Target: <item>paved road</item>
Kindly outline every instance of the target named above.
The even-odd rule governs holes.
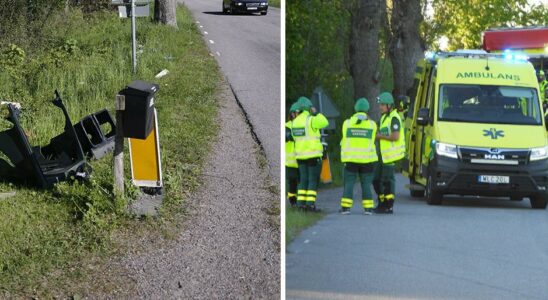
[[[336,214],[341,189],[319,192],[318,204],[330,213],[314,226],[306,230],[287,247],[286,260],[286,286],[288,299],[466,299],[548,299],[548,211],[530,209],[529,201],[515,202],[501,199],[446,197],[443,206],[428,206],[423,200],[411,198],[404,186],[404,177],[398,177],[397,200],[394,215],[382,215],[364,216],[356,203],[351,215],[345,216]],[[354,199],[360,199],[356,193]]]
[[[226,15],[221,13],[221,0],[178,0],[189,8],[197,22],[201,32],[213,55],[215,55],[223,71],[250,119],[252,126],[265,150],[271,175],[274,180],[279,183],[280,173],[280,81],[280,64],[281,60],[280,51],[280,9],[270,7],[267,16],[253,15]]]

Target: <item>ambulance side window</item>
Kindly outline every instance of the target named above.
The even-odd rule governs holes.
[[[413,118],[414,114],[415,106],[415,101],[417,94],[418,89],[420,82],[420,80],[416,78],[414,80],[413,86],[412,88],[408,90],[407,96],[408,96],[410,100],[407,117],[409,118]]]
[[[434,107],[435,107],[434,103],[435,93],[434,94],[435,88],[436,76],[437,72],[437,68],[434,68],[429,81],[429,85],[427,99],[426,107],[429,108],[430,112],[430,117],[432,121],[434,117]]]

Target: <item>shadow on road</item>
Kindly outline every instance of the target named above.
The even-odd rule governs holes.
[[[443,202],[442,206],[459,207],[487,208],[493,208],[516,209],[531,209],[529,201],[527,197],[520,201],[512,201],[507,199],[501,198],[487,198],[483,197],[463,196],[444,196]]]
[[[241,13],[234,14],[228,13],[224,13],[221,11],[204,11],[203,14],[211,15],[228,16],[260,16],[260,14],[249,13],[245,14]]]

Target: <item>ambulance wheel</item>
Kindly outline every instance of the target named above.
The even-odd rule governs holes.
[[[425,193],[425,190],[416,190],[410,189],[410,195],[417,198],[424,197]],[[415,180],[410,179],[410,185],[415,185],[417,184]]]
[[[548,195],[543,194],[539,194],[537,195],[531,196],[530,199],[531,207],[535,209],[546,209],[548,202]]]
[[[429,175],[425,192],[426,202],[430,205],[440,205],[442,204],[443,194],[433,189],[433,182],[432,177],[433,176]]]

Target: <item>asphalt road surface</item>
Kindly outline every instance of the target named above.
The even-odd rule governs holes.
[[[209,47],[211,52],[217,59],[224,73],[242,105],[266,153],[270,174],[275,181],[279,183],[280,173],[280,143],[281,139],[280,126],[280,60],[280,30],[280,10],[270,6],[267,16],[262,16],[257,14],[247,15],[237,15],[223,14],[221,10],[222,0],[178,0],[190,9],[205,40]]]
[[[531,209],[528,199],[518,202],[503,199],[445,196],[443,206],[428,206],[423,199],[411,198],[404,186],[407,181],[404,177],[398,176],[395,210],[394,215],[378,215],[368,216],[361,214],[361,199],[358,195],[359,187],[355,187],[354,207],[351,215],[337,215],[342,189],[319,191],[318,206],[324,208],[329,214],[314,226],[304,231],[287,247],[286,260],[286,292],[289,299],[548,299],[548,211]]]

